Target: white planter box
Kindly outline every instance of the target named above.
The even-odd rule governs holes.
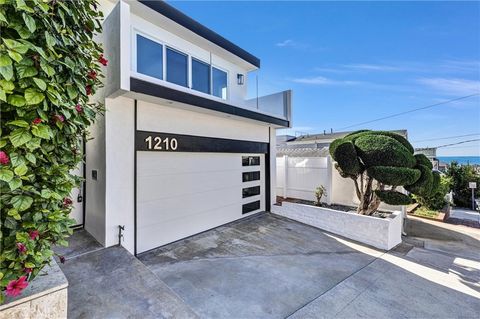
[[[52,259],[51,266],[46,266],[42,271],[27,287],[20,296],[13,298],[7,297],[4,304],[0,304],[0,319],[29,318],[41,319],[46,318],[54,318],[56,319],[67,318],[67,292],[68,282],[62,271],[56,262]]]
[[[271,211],[276,214],[322,229],[371,246],[385,250],[389,250],[397,245],[401,243],[402,222],[402,213],[398,211],[391,214],[386,218],[379,218],[325,208],[287,202],[283,202],[282,206],[272,205]]]

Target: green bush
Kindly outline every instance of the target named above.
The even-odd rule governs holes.
[[[405,186],[405,189],[412,193],[416,195],[425,196],[430,196],[428,195],[432,192],[433,186],[433,174],[431,170],[427,167],[423,165],[420,164],[415,167],[421,171],[421,175],[420,177],[414,184]]]
[[[371,176],[381,183],[389,185],[407,185],[415,183],[419,179],[421,174],[420,170],[416,169],[408,168],[404,167],[382,166],[374,166],[367,169],[367,175]]]
[[[480,197],[480,174],[476,172],[473,166],[469,165],[460,165],[456,162],[452,162],[448,168],[446,175],[452,179],[453,200],[455,205],[460,207],[464,207],[471,208],[471,190],[469,187],[469,182],[477,182],[477,187],[474,192],[476,198]]]
[[[416,161],[412,153],[400,143],[399,143],[394,139],[390,137],[381,135],[373,135],[369,134],[360,137],[355,140],[355,147],[365,167],[380,166],[412,167],[416,165]]]
[[[441,176],[438,172],[434,172],[434,179],[437,180],[437,176],[438,176],[438,186],[436,187],[434,186],[434,191],[427,196],[423,197],[418,195],[414,196],[416,201],[428,210],[438,211],[444,208],[447,203],[444,197],[450,192],[452,183],[452,178],[447,176]],[[437,182],[434,181],[435,185]]]
[[[372,214],[378,207],[381,201],[394,205],[401,205],[411,203],[411,198],[407,195],[396,192],[396,187],[403,186],[417,193],[428,194],[432,191],[433,176],[430,170],[417,161],[418,157],[413,155],[414,149],[404,137],[392,132],[363,130],[354,132],[332,142],[330,146],[330,154],[336,162],[335,166],[341,176],[350,178],[354,181],[356,193],[360,203],[357,211],[362,214]]]
[[[101,47],[92,40],[94,35],[101,31],[102,12],[96,11],[96,0],[68,1],[17,0],[2,2],[0,9],[1,42],[0,47],[0,99],[1,103],[0,174],[1,212],[0,219],[0,304],[5,294],[13,296],[19,291],[11,288],[16,285],[24,286],[24,280],[31,281],[49,261],[53,253],[52,244],[65,245],[73,221],[69,218],[72,202],[68,195],[81,180],[69,173],[82,161],[82,137],[86,136],[88,127],[101,109],[100,105],[89,102],[89,98],[101,84],[101,64],[107,64],[101,53]]]
[[[411,197],[402,193],[396,191],[388,190],[384,191],[380,190],[376,190],[375,193],[380,199],[382,201],[390,205],[407,205],[412,203],[413,201]]]
[[[413,155],[415,156],[417,163],[425,166],[429,168],[430,170],[433,169],[433,165],[431,161],[423,154],[417,154]]]

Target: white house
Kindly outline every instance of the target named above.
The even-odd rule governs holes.
[[[162,1],[116,1],[102,0],[101,4],[105,17],[102,40],[108,63],[105,88],[94,97],[105,104],[105,115],[100,118],[92,129],[93,138],[86,143],[85,185],[81,192],[83,199],[73,214],[77,221],[104,246],[111,246],[119,243],[135,255],[261,211],[269,211],[271,203],[275,200],[276,128],[290,127],[291,93],[287,91],[251,100],[247,100],[247,74],[260,68],[260,60],[256,57]]]

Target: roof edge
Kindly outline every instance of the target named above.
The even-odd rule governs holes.
[[[228,51],[260,69],[260,59],[223,37],[177,9],[163,1],[145,0],[137,0],[142,4],[159,13],[189,30]]]

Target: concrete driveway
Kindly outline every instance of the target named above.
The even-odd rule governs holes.
[[[390,252],[379,251],[305,225],[270,214],[260,214],[192,237],[141,255],[135,258],[121,247],[100,249],[84,237],[89,235],[82,231],[73,236],[71,248],[60,253],[67,254],[67,262],[61,266],[69,282],[69,318],[334,318],[477,318],[480,311],[480,230],[459,226],[412,219],[407,230],[411,236],[406,238],[406,242]],[[88,253],[85,245],[92,248]]]

